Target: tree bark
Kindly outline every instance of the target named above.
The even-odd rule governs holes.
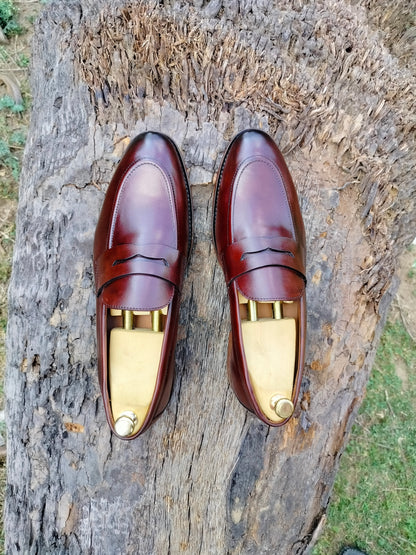
[[[73,0],[48,4],[35,31],[32,68],[33,113],[24,160],[9,308],[7,390],[8,440],[8,482],[5,528],[9,553],[202,553],[287,554],[307,552],[322,528],[339,460],[364,393],[378,340],[397,284],[394,275],[398,255],[416,234],[414,181],[416,120],[414,42],[405,27],[408,2],[398,0],[392,10],[388,2],[282,1],[277,4],[260,0],[169,0],[137,3],[123,0]],[[168,133],[182,150],[190,176],[194,209],[194,239],[181,308],[174,391],[167,409],[150,430],[133,442],[121,442],[109,433],[101,401],[96,368],[92,245],[95,226],[109,180],[129,138],[146,129]],[[226,381],[226,352],[230,324],[224,279],[216,261],[211,236],[212,180],[226,146],[234,134],[247,127],[261,127],[274,136],[286,158],[300,196],[308,242],[308,348],[302,389],[295,416],[285,428],[266,427],[239,404]]]

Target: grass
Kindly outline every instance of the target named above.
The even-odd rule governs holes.
[[[400,320],[388,323],[383,334],[365,399],[356,423],[353,428],[350,441],[343,456],[334,489],[333,500],[329,509],[327,526],[312,555],[335,555],[345,545],[355,546],[372,555],[394,554],[401,555],[414,555],[416,551],[416,514],[414,510],[416,503],[416,375],[416,350],[415,345]],[[401,368],[399,377],[397,368]]]
[[[16,6],[12,0],[0,0],[0,26],[7,38],[14,35],[19,34],[23,31],[18,20],[18,14]]]
[[[407,277],[410,279],[414,279],[416,276],[416,260],[412,265],[409,271],[408,272]]]
[[[0,27],[7,38],[14,37],[6,44],[0,45],[0,198],[0,381],[2,381],[5,361],[4,338],[7,319],[7,290],[11,268],[11,262],[14,243],[15,225],[14,221],[18,194],[18,185],[21,168],[21,161],[25,142],[28,123],[28,107],[30,103],[30,96],[28,88],[27,68],[29,63],[29,53],[28,42],[30,33],[25,32],[32,27],[30,21],[37,8],[33,3],[30,7],[31,12],[22,13],[17,8],[15,3],[11,0],[0,0]],[[2,394],[0,396],[0,409],[3,405]]]
[[[21,168],[21,153],[24,147],[26,131],[26,121],[19,119],[18,115],[26,111],[23,104],[16,104],[11,97],[6,95],[0,98],[0,169],[4,170],[0,184],[0,196],[3,198],[12,198],[17,199],[17,185]]]

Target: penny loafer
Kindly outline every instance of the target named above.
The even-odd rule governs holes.
[[[305,232],[295,187],[282,155],[274,142],[266,133],[256,130],[247,130],[235,136],[224,157],[218,176],[214,201],[213,235],[218,259],[224,273],[228,291],[231,315],[231,328],[227,363],[230,382],[240,402],[269,426],[282,426],[292,416],[299,392],[303,370],[306,334],[305,259]]]
[[[146,430],[168,404],[173,381],[180,295],[191,238],[191,210],[189,185],[179,151],[171,139],[159,133],[147,132],[138,136],[131,142],[110,183],[99,218],[94,238],[94,271],[97,300],[97,342],[99,379],[107,420],[114,434],[123,439],[133,439]]]

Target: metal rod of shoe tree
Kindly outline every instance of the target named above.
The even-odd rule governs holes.
[[[282,311],[282,305],[281,301],[277,300],[278,301],[274,301],[272,306],[273,314],[273,318],[277,320],[281,319],[283,318]]]
[[[152,330],[156,332],[158,332],[162,331],[161,328],[161,313],[160,309],[155,311],[151,311]]]
[[[256,301],[250,300],[248,300],[247,309],[247,320],[250,321],[257,321],[258,317],[257,316],[257,306]]]
[[[129,310],[124,310],[122,311],[123,321],[123,328],[126,330],[132,330],[133,328],[133,312]]]

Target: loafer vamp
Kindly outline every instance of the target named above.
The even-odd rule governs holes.
[[[252,238],[256,250],[256,237],[263,238],[258,243],[257,250],[245,252],[241,256],[252,257],[254,265],[258,264],[261,268],[251,270],[236,279],[236,286],[245,297],[253,300],[262,301],[277,299],[292,300],[299,298],[304,293],[305,283],[303,277],[295,271],[284,266],[274,266],[273,243],[267,240],[277,237],[291,238],[298,244],[296,229],[282,175],[274,157],[269,158],[259,155],[247,157],[241,164],[236,174],[232,188],[231,214],[229,220],[229,235],[232,243]]]
[[[117,168],[106,194],[97,225],[94,242],[94,270],[98,302],[110,308],[144,311],[159,309],[169,304],[175,294],[180,294],[187,257],[189,253],[191,229],[190,193],[183,165],[177,148],[169,138],[159,133],[147,132],[136,137],[131,143]]]
[[[116,245],[137,245],[137,251],[133,256],[142,258],[143,263],[141,271],[146,271],[146,264],[150,266],[150,258],[141,252],[141,246],[153,244],[170,246],[175,249],[177,245],[177,227],[173,192],[169,177],[163,169],[155,162],[151,160],[144,160],[136,163],[128,172],[119,186],[114,205],[112,222],[109,231],[108,247],[112,249]],[[103,302],[113,308],[125,308],[139,310],[154,310],[169,304],[174,292],[174,285],[154,275],[133,274],[125,277],[121,277],[103,289]],[[156,264],[167,264],[166,260],[162,258]]]
[[[254,300],[282,299],[289,300],[300,298],[305,291],[305,235],[302,218],[294,185],[282,155],[269,136],[258,130],[247,130],[238,135],[231,144],[223,162],[217,185],[214,210],[214,239],[219,260],[226,275],[227,286],[233,281],[243,295]]]

